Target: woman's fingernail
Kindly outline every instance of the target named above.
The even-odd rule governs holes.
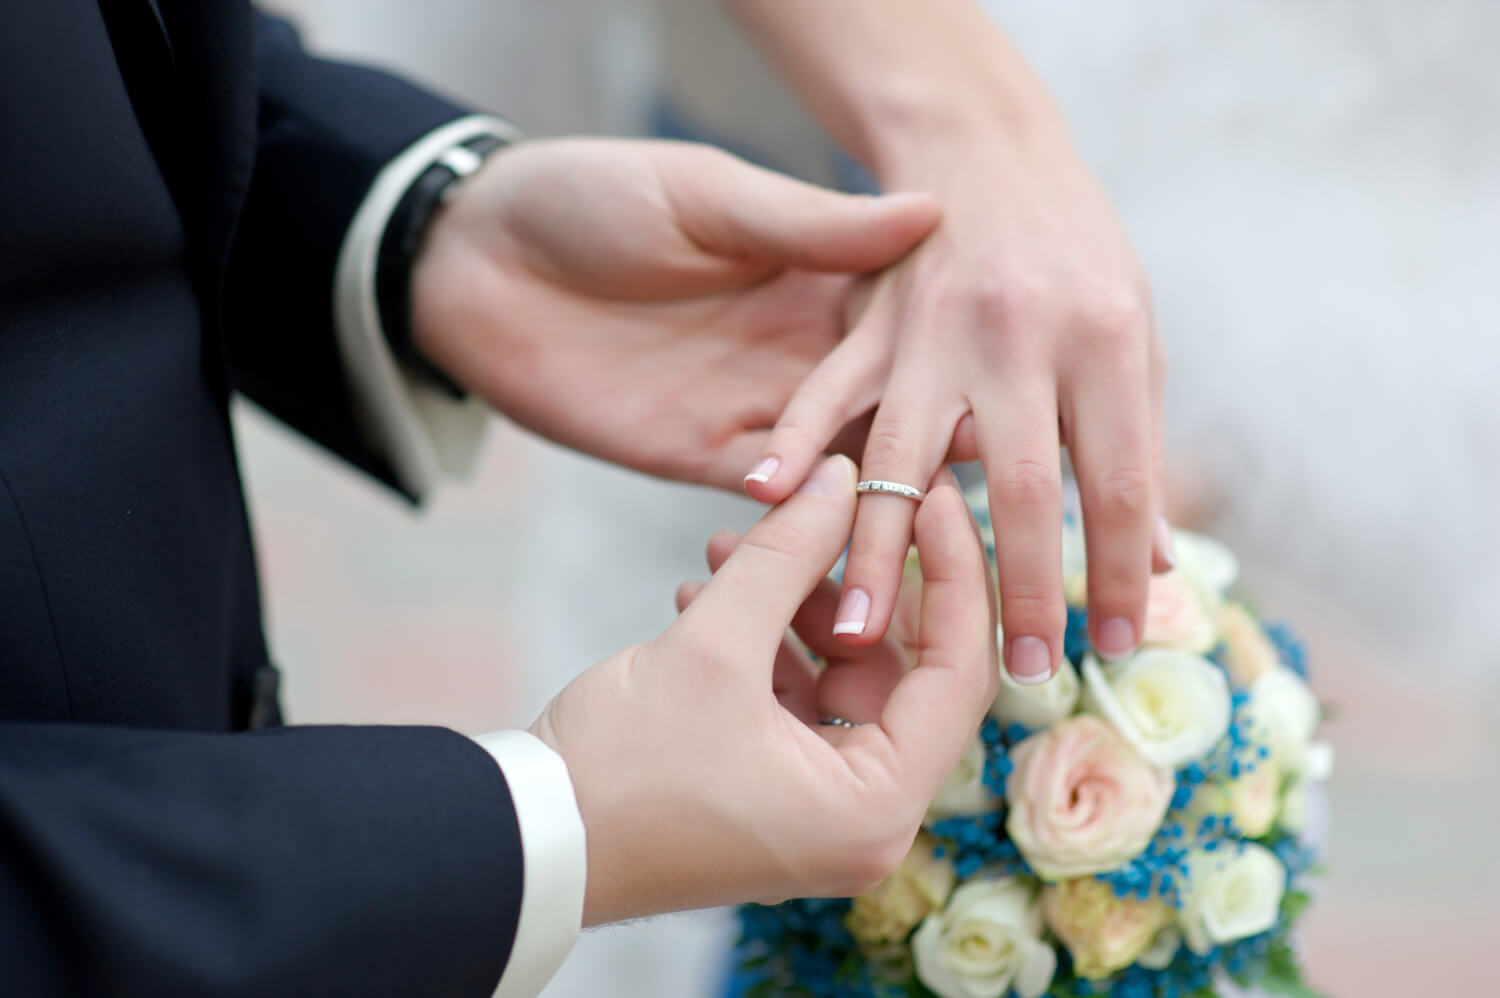
[[[1134,629],[1128,619],[1113,616],[1103,621],[1099,627],[1097,649],[1107,659],[1117,659],[1126,657],[1134,651],[1135,647]]]
[[[833,635],[862,633],[867,623],[870,609],[870,598],[867,592],[859,588],[850,588],[844,592],[837,611],[832,631]]]
[[[1006,666],[1013,680],[1022,685],[1038,685],[1046,681],[1051,677],[1053,665],[1049,648],[1044,640],[1030,635],[1013,639],[1010,643],[1006,657]]]
[[[798,490],[800,493],[819,496],[834,496],[852,493],[854,487],[853,466],[847,458],[831,457],[826,459],[802,485]]]
[[[1163,561],[1170,567],[1176,567],[1176,559],[1175,548],[1170,527],[1167,520],[1164,516],[1157,516],[1154,528],[1154,543],[1158,553]]]
[[[745,477],[744,482],[750,482],[767,483],[779,468],[780,462],[776,456],[766,456],[761,459]]]

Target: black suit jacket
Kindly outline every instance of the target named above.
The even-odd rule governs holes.
[[[435,728],[246,729],[269,676],[253,558],[227,411],[236,388],[361,467],[389,478],[384,458],[354,422],[332,332],[332,271],[346,225],[376,173],[395,153],[462,110],[386,75],[308,58],[287,25],[255,14],[243,0],[9,0],[0,11],[0,560],[0,992],[8,994],[483,995],[493,989],[507,958],[519,908],[522,870],[517,825],[503,777],[487,754],[461,735]]]

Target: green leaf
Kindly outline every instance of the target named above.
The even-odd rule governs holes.
[[[1311,897],[1304,891],[1294,890],[1286,892],[1282,904],[1282,910],[1288,922],[1295,922],[1300,917],[1311,902]]]
[[[1285,998],[1329,998],[1325,994],[1311,987],[1299,978],[1291,978],[1276,974],[1267,973],[1257,984],[1261,991],[1268,995],[1281,996]]]

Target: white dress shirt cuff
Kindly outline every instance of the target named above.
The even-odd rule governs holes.
[[[362,426],[389,461],[402,488],[420,499],[444,477],[467,475],[476,458],[487,421],[487,409],[477,397],[454,400],[402,369],[391,353],[381,327],[375,289],[378,250],[389,218],[413,182],[452,146],[486,134],[513,140],[520,137],[512,125],[494,116],[470,115],[438,128],[401,153],[379,173],[352,220],[339,255],[334,278],[334,319],[341,355]]]
[[[558,754],[528,731],[508,730],[478,736],[475,741],[492,755],[501,769],[508,784],[519,827],[523,858],[523,890],[517,929],[510,955],[494,998],[534,998],[552,978],[580,936],[587,872],[585,831],[566,764]]]

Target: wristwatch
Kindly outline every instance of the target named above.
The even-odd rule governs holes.
[[[454,399],[464,399],[465,391],[423,357],[412,342],[411,269],[435,212],[455,195],[461,182],[478,170],[488,157],[510,143],[507,139],[488,133],[448,147],[414,180],[389,217],[378,248],[375,275],[375,296],[381,327],[393,355],[408,370]]]

